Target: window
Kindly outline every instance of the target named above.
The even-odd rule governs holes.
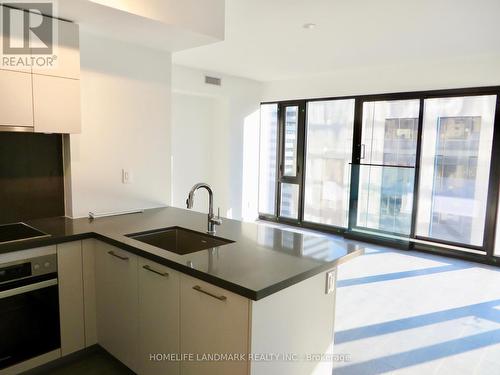
[[[485,226],[489,175],[496,101],[496,96],[473,96],[469,97],[442,98],[425,100],[424,113],[417,231],[417,236],[482,247]]]
[[[279,152],[280,158],[280,166],[277,180],[279,184],[279,219],[290,222],[299,223],[301,214],[301,200],[303,165],[303,156],[304,118],[305,108],[303,103],[288,102],[290,103],[284,103],[279,106],[279,113],[282,115],[279,120],[280,142],[280,148]]]
[[[490,175],[497,176],[499,149],[493,150],[496,109],[499,102],[500,88],[483,88],[372,95],[336,98],[304,100],[292,100],[262,105],[260,144],[259,214],[261,218],[327,231],[346,232],[353,238],[371,238],[380,241],[397,240],[399,245],[406,244],[419,248],[446,248],[448,252],[466,251],[470,254],[500,255],[500,207],[496,216],[492,209],[498,204],[489,189],[494,183],[489,181]],[[500,124],[496,124],[497,130],[495,137],[500,136]],[[494,231],[485,229],[494,227],[497,234],[494,240]]]
[[[354,99],[342,100],[316,101],[307,103],[306,148],[306,155],[304,217],[305,221],[341,227],[347,227],[350,175],[350,164],[352,157],[352,139],[354,123]]]
[[[297,174],[297,152],[298,122],[298,118],[299,110],[298,106],[287,106],[285,112],[285,118],[284,141],[284,162],[283,160],[284,167],[283,176],[295,177]]]
[[[278,104],[263,104],[261,108],[260,141],[260,155],[259,192],[259,212],[262,214],[274,215],[276,202],[277,153],[278,129]]]
[[[362,138],[360,164],[354,172],[359,176],[359,192],[356,227],[363,228],[400,235],[408,236],[411,231],[416,152],[420,101],[416,100],[406,100],[367,102],[363,103]]]
[[[286,218],[294,219],[298,219],[299,205],[299,186],[296,184],[282,183],[281,186],[280,216]]]

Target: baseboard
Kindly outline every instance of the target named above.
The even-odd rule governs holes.
[[[22,362],[13,365],[4,369],[0,370],[0,375],[17,375],[23,373],[37,367],[53,361],[58,360],[61,356],[61,352],[60,348],[55,350],[51,351]]]
[[[63,365],[74,361],[84,357],[90,353],[102,350],[104,350],[97,344],[91,346],[70,354],[60,358],[60,349],[59,352],[59,357],[51,360],[45,363],[40,363],[29,369],[23,370],[22,375],[37,375],[42,373],[45,374],[50,373],[54,369],[59,367]],[[19,374],[20,372],[15,373]],[[27,361],[22,364],[27,362]]]

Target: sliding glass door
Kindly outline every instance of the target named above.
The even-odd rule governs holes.
[[[500,208],[497,215],[500,178],[500,114],[495,113],[499,106],[500,88],[451,90],[292,101],[264,104],[261,111],[259,205],[259,217],[322,230],[350,233],[351,237],[368,237],[378,240],[397,239],[403,246],[434,248],[439,246],[447,251],[465,251],[476,254],[500,255]]]
[[[360,163],[353,165],[353,175],[357,183],[357,210],[354,224],[351,229],[373,231],[396,235],[409,236],[411,232],[413,205],[413,197],[420,103],[417,99],[413,100],[380,101],[363,103],[360,153]]]
[[[427,99],[424,106],[423,133],[418,204],[418,217],[416,231],[417,237],[477,247],[482,247],[484,238],[490,169],[496,101],[496,95],[476,96]]]
[[[368,102],[363,102],[360,154],[360,163],[353,166],[353,174],[357,182],[356,215],[352,229],[402,237],[408,237],[478,249],[482,248],[484,240],[495,112],[497,97],[493,95],[456,97]],[[422,122],[421,138],[419,142],[419,126]]]

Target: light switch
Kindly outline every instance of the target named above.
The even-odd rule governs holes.
[[[126,169],[122,169],[122,183],[124,184],[128,184],[132,182],[132,175],[131,171],[130,171]]]
[[[325,294],[329,294],[335,291],[336,277],[336,269],[334,269],[326,273],[326,281]]]

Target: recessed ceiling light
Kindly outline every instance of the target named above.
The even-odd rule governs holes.
[[[316,27],[317,25],[314,23],[305,23],[304,25],[303,23],[303,28],[308,29],[312,29]]]

